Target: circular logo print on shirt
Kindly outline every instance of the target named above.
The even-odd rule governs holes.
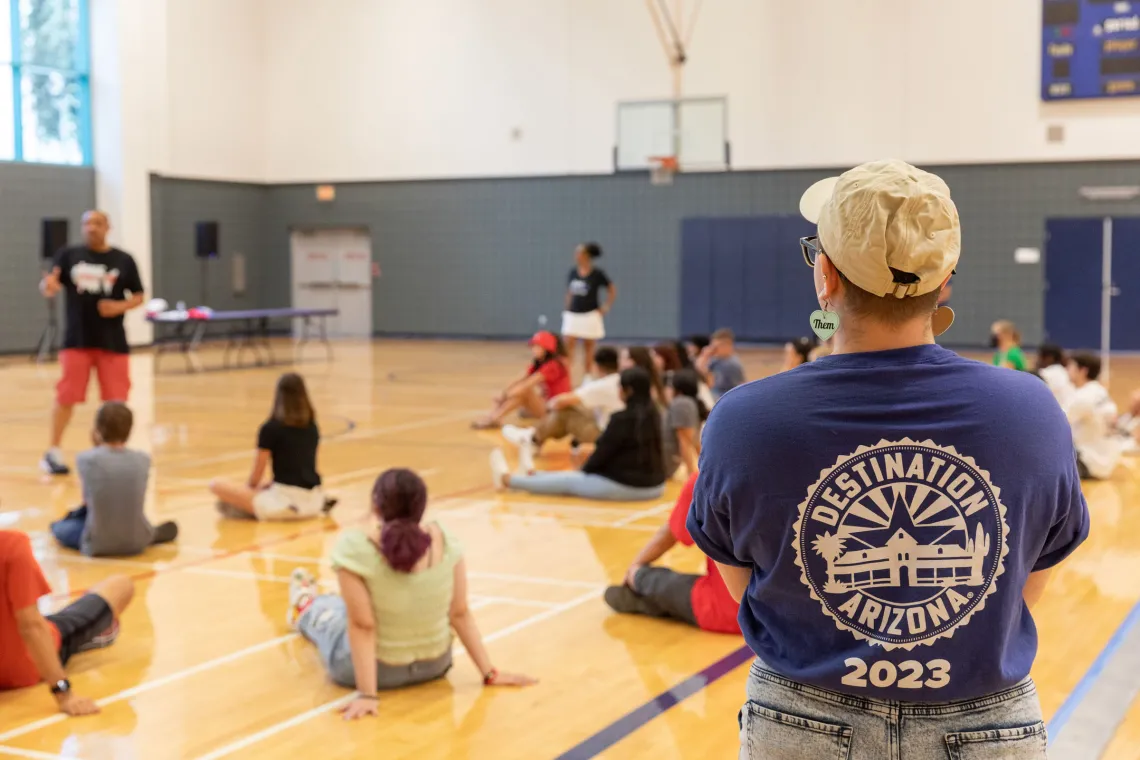
[[[802,568],[801,579],[839,628],[886,650],[928,645],[967,624],[995,590],[1007,551],[1008,528],[999,490],[974,460],[930,441],[918,443],[905,438],[898,442],[882,441],[871,447],[861,446],[854,454],[841,456],[832,467],[824,470],[801,504],[794,540],[796,564]]]

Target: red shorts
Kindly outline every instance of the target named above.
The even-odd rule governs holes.
[[[57,402],[66,407],[86,401],[88,383],[92,368],[97,372],[102,401],[127,401],[131,385],[129,373],[129,355],[94,349],[64,349],[59,352],[59,360],[62,372],[61,378],[57,385]]]

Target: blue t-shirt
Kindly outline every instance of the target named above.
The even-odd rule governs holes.
[[[772,668],[793,680],[853,695],[920,703],[975,698],[1012,686],[1028,675],[1037,648],[1036,628],[1021,595],[1029,574],[1056,565],[1085,539],[1090,527],[1067,420],[1045,385],[1029,374],[1010,372],[965,359],[934,344],[900,350],[831,356],[731,391],[718,402],[705,427],[698,480],[687,524],[695,543],[713,560],[753,570],[738,618],[748,645]]]

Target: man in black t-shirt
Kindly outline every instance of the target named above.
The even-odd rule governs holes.
[[[106,244],[109,222],[107,215],[99,211],[89,211],[83,215],[83,245],[66,248],[57,253],[52,270],[41,280],[40,291],[46,298],[54,298],[61,290],[65,292],[65,321],[64,344],[59,356],[62,376],[57,386],[56,402],[53,410],[50,448],[42,458],[41,467],[50,474],[63,475],[70,473],[59,449],[63,434],[71,418],[74,405],[86,400],[87,386],[92,368],[97,372],[103,401],[126,401],[130,387],[128,345],[123,324],[125,312],[143,304],[143,287],[135,261],[128,253]]]

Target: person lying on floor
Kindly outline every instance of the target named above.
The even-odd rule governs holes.
[[[535,427],[503,426],[502,433],[505,439],[518,447],[521,471],[534,472],[534,458],[544,442],[570,436],[574,448],[583,443],[593,444],[607,425],[612,414],[624,408],[618,372],[618,353],[614,348],[603,346],[594,352],[594,365],[599,376],[595,379],[587,379],[577,390],[556,396],[549,401],[546,413]]]
[[[739,605],[732,598],[713,561],[706,559],[708,572],[704,575],[678,573],[670,569],[651,566],[675,545],[694,546],[693,541],[685,525],[697,477],[695,471],[682,490],[667,523],[662,525],[636,557],[626,573],[623,584],[607,588],[604,595],[605,602],[616,612],[674,619],[714,632],[740,634],[738,617]]]
[[[537,494],[577,496],[588,500],[641,501],[660,498],[664,491],[665,473],[661,433],[661,416],[652,398],[650,377],[643,369],[637,367],[622,371],[619,382],[626,408],[612,415],[606,428],[598,439],[594,450],[579,471],[554,471],[511,474],[503,451],[497,448],[490,454],[494,488],[519,490]]]
[[[246,485],[213,480],[208,487],[218,500],[218,509],[227,518],[290,521],[314,518],[327,513],[336,504],[336,500],[325,496],[317,466],[317,458],[320,436],[314,409],[302,377],[295,373],[286,373],[279,378],[270,417],[259,429],[254,463]],[[266,471],[271,466],[272,480],[263,485]]]
[[[390,469],[379,475],[372,490],[372,512],[378,524],[370,529],[350,528],[343,533],[332,551],[331,562],[339,581],[340,594],[321,594],[315,578],[304,567],[292,571],[287,622],[316,647],[325,670],[336,684],[357,691],[356,697],[341,710],[346,721],[378,714],[379,690],[395,689],[442,678],[452,667],[452,630],[456,633],[486,686],[529,686],[535,679],[498,671],[493,665],[468,602],[466,563],[458,540],[438,523],[421,524],[427,503],[427,489],[422,479],[409,469]]]
[[[539,331],[528,341],[534,359],[525,372],[510,383],[492,399],[494,407],[488,414],[472,423],[471,427],[478,430],[498,428],[509,413],[519,408],[538,420],[545,415],[547,400],[571,391],[571,382],[566,350],[561,338],[547,331]]]
[[[73,655],[112,645],[119,633],[119,618],[134,596],[133,582],[125,576],[112,576],[96,584],[80,598],[57,613],[42,616],[37,601],[52,591],[34,555],[29,537],[20,531],[0,530],[0,691],[30,687],[42,682],[49,688],[60,711],[72,717],[99,713],[97,703],[73,691],[64,669]]]
[[[96,414],[91,435],[94,448],[78,455],[76,462],[84,504],[50,525],[51,532],[62,546],[79,551],[88,556],[131,556],[141,554],[149,545],[173,542],[178,534],[177,524],[168,521],[153,527],[144,513],[145,497],[151,461],[148,454],[125,447],[133,426],[133,413],[123,402],[111,401],[103,404]]]

